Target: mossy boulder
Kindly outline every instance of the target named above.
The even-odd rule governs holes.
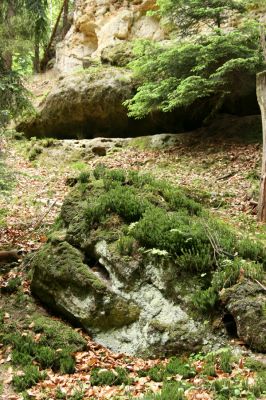
[[[219,293],[226,283],[228,293],[237,282],[241,271],[251,278],[262,279],[265,275],[263,263],[265,256],[264,249],[258,244],[251,246],[248,240],[240,241],[232,230],[216,219],[186,190],[133,171],[109,170],[100,164],[84,181],[77,179],[76,185],[63,204],[59,219],[49,237],[48,243],[39,250],[33,260],[33,271],[32,290],[41,300],[88,330],[96,340],[116,351],[130,354],[159,355],[196,351],[205,344],[209,344],[214,337],[206,320],[209,314],[217,316],[222,311]],[[237,315],[241,298],[245,298],[246,307],[243,312],[243,320],[264,318],[263,298],[257,288],[250,302],[245,290],[233,291],[232,300],[225,300],[224,308]],[[250,343],[249,335],[239,333]],[[263,346],[258,344],[263,339],[257,339],[258,348],[263,350]],[[265,329],[262,321],[261,330]]]
[[[124,299],[109,289],[107,283],[93,271],[88,265],[84,264],[84,257],[80,251],[66,242],[62,242],[57,244],[47,243],[35,256],[33,262],[33,276],[31,288],[33,293],[49,306],[60,311],[72,320],[81,323],[86,329],[90,331],[97,328],[106,329],[127,325],[135,321],[139,315],[139,310],[137,305]]]
[[[258,283],[246,279],[229,288],[222,291],[220,296],[222,301],[226,307],[227,311],[232,315],[236,324],[238,336],[253,349],[260,352],[266,352],[266,293],[265,288]]]

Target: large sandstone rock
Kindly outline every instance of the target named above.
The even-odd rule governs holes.
[[[134,133],[142,124],[128,118],[126,108],[122,105],[123,101],[127,99],[132,95],[134,86],[129,72],[125,70],[121,70],[113,68],[107,68],[95,67],[85,71],[81,71],[58,81],[41,106],[36,116],[20,124],[17,128],[19,131],[23,131],[29,136],[51,136],[64,137],[91,138],[94,136],[107,136],[112,137],[127,136]]]
[[[101,136],[110,138],[125,137],[133,137],[163,132],[176,131],[183,132],[186,119],[190,118],[189,113],[184,116],[183,110],[171,113],[155,113],[141,120],[136,120],[127,116],[128,110],[122,105],[125,100],[131,98],[135,90],[135,85],[130,71],[124,68],[119,68],[94,64],[94,66],[74,73],[56,81],[49,93],[39,106],[34,116],[26,119],[18,124],[16,129],[23,132],[29,137],[33,136],[40,137],[74,138],[92,138]]]

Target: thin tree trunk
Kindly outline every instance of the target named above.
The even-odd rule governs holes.
[[[262,118],[263,134],[263,148],[262,167],[260,187],[260,194],[258,208],[258,220],[261,222],[266,222],[266,71],[258,74],[257,77],[257,96],[261,111]]]
[[[68,30],[68,22],[69,6],[69,1],[67,0],[64,2],[63,19],[63,37],[65,36]]]
[[[8,7],[6,17],[6,24],[8,28],[9,32],[9,36],[12,38],[14,35],[14,33],[11,25],[11,21],[12,19],[15,15],[15,8],[13,0],[10,0],[8,3]],[[5,51],[3,55],[3,59],[5,68],[6,70],[11,71],[12,67],[13,57],[13,55],[11,51]]]
[[[64,0],[61,8],[59,13],[54,27],[51,34],[49,42],[45,50],[43,58],[41,62],[41,71],[45,71],[47,64],[49,60],[49,51],[52,45],[54,39],[56,35],[57,30],[65,5],[68,0]]]
[[[33,68],[35,73],[39,73],[40,71],[40,46],[39,39],[37,34],[35,34],[35,44],[34,51]]]

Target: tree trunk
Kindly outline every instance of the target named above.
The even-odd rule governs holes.
[[[39,39],[37,34],[35,34],[35,44],[34,51],[33,68],[35,73],[39,73],[40,71],[40,46]]]
[[[11,21],[12,19],[15,15],[15,7],[14,2],[15,1],[11,0],[8,2],[8,6],[6,16],[6,21],[5,21],[8,28],[9,33],[9,37],[12,38],[14,37],[14,33],[12,27]],[[5,51],[3,55],[3,59],[5,68],[7,71],[11,71],[12,67],[13,60],[13,56],[12,51],[8,50],[9,51]]]
[[[266,71],[257,74],[257,96],[259,104],[261,111],[262,118],[263,134],[263,148],[262,167],[260,187],[260,194],[258,208],[258,220],[261,222],[266,222]]]
[[[69,25],[68,21],[69,7],[69,1],[67,0],[64,2],[63,19],[63,39],[66,34],[68,30],[69,26],[67,25]]]

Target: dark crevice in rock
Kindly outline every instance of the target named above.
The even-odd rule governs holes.
[[[110,275],[106,268],[105,267],[94,254],[90,253],[92,254],[88,255],[86,254],[84,261],[85,264],[88,265],[91,270],[95,273],[102,279],[106,281],[110,281]]]
[[[98,261],[95,265],[91,268],[94,273],[95,273],[100,277],[105,280],[110,280],[110,275],[105,266]]]
[[[238,338],[237,327],[235,320],[232,314],[228,312],[224,314],[223,318],[223,322],[227,333],[230,338]]]

